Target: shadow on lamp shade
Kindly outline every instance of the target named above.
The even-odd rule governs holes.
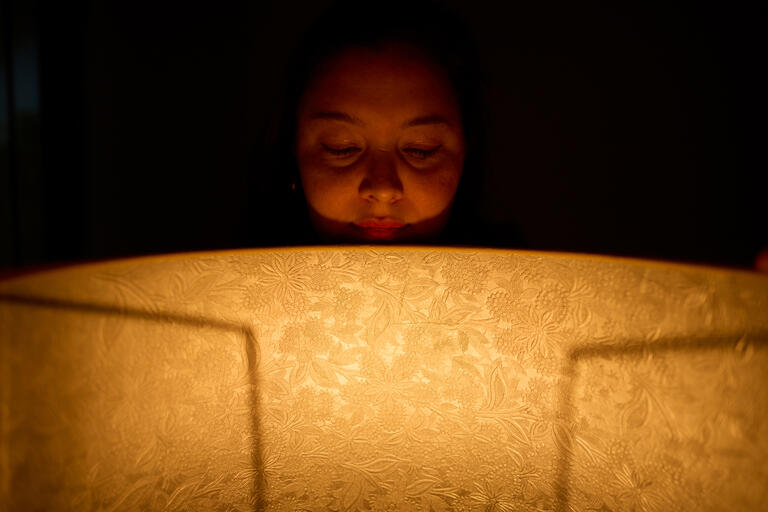
[[[0,375],[2,385],[0,510],[610,510],[760,510],[768,497],[768,277],[753,273],[616,258],[484,249],[361,246],[253,250],[161,256],[83,265],[19,277],[0,283]]]

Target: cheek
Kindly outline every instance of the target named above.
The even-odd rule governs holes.
[[[356,196],[356,187],[351,177],[336,173],[330,172],[326,169],[318,169],[310,165],[300,166],[301,180],[307,202],[318,213],[332,219],[343,220],[351,213],[349,206]]]
[[[424,217],[432,217],[445,211],[451,204],[456,193],[461,173],[461,167],[452,167],[428,176],[413,175],[409,181],[410,197],[419,214]]]

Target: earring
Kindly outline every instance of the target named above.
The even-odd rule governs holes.
[[[296,180],[292,180],[291,185],[291,189],[294,194],[296,191]]]

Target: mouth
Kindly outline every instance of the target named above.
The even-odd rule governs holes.
[[[361,235],[364,239],[379,240],[390,240],[398,236],[401,231],[408,226],[408,224],[393,220],[385,219],[370,219],[359,222],[352,223],[352,225]]]

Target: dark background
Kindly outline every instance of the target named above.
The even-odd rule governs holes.
[[[477,214],[497,235],[492,243],[525,248],[614,254],[749,267],[766,242],[766,192],[759,180],[766,170],[764,117],[765,17],[756,6],[653,5],[646,3],[502,3],[498,1],[446,2],[460,13],[476,34],[486,73],[483,79],[489,108],[487,162],[483,197],[477,197]],[[270,206],[275,195],[256,186],[251,161],[271,108],[279,93],[283,66],[299,36],[328,1],[212,2],[3,0],[0,81],[0,268],[154,253],[262,245],[259,226],[280,221],[280,203],[270,218],[249,219],[254,204]]]

